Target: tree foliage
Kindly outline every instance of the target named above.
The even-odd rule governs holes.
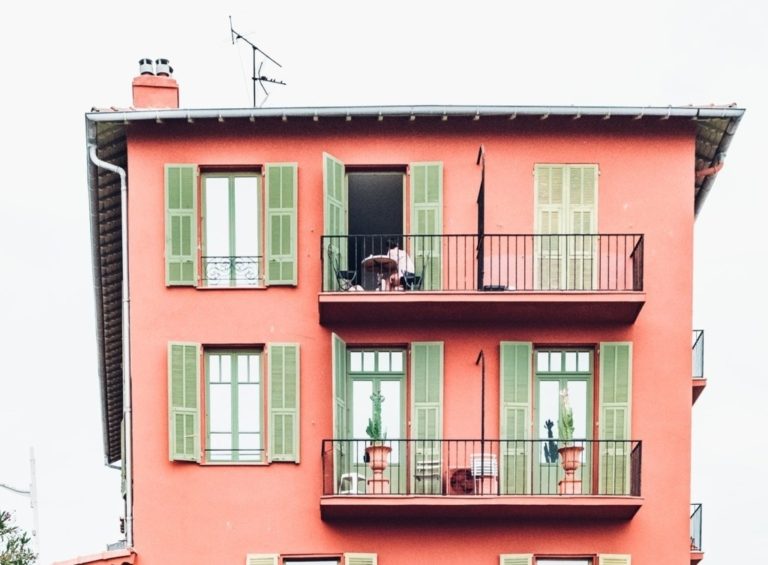
[[[0,565],[30,565],[35,563],[36,557],[35,553],[31,550],[31,539],[29,535],[14,524],[10,512],[0,510]]]

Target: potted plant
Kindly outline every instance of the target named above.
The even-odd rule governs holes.
[[[581,479],[576,479],[576,473],[581,463],[581,458],[584,447],[573,444],[574,423],[572,407],[570,405],[567,388],[561,392],[558,426],[559,439],[562,444],[558,451],[565,476],[558,484],[560,494],[581,494],[582,490]]]
[[[372,415],[369,419],[366,429],[366,433],[371,440],[369,444],[366,448],[366,461],[368,462],[373,474],[373,478],[368,480],[368,492],[381,494],[385,494],[389,492],[389,480],[384,477],[384,471],[388,464],[389,455],[391,451],[391,447],[385,444],[386,434],[383,430],[381,415],[381,410],[384,399],[380,392],[374,392],[371,396],[373,407]]]

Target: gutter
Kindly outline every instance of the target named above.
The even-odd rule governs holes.
[[[132,481],[132,424],[130,346],[130,307],[129,284],[128,255],[128,202],[127,177],[125,169],[99,159],[96,153],[97,147],[95,143],[89,143],[89,158],[94,165],[119,175],[120,179],[121,207],[121,214],[122,276],[122,327],[123,401],[124,443],[125,447],[121,462],[126,475],[126,543],[129,548],[133,545],[133,504]]]
[[[721,138],[710,167],[701,171],[697,171],[697,175],[702,174],[706,174],[699,190],[696,194],[694,212],[697,217],[713,185],[718,172],[723,166],[727,150],[734,136],[740,121],[743,114],[743,109],[738,115],[730,117],[730,121],[724,131]]]

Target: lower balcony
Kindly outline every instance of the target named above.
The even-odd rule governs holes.
[[[321,515],[324,520],[401,518],[418,518],[529,519],[542,518],[628,520],[641,508],[641,442],[632,440],[574,440],[567,443],[551,438],[544,440],[420,440],[386,439],[371,445],[372,441],[358,439],[324,440],[322,445],[323,493],[321,501]]]
[[[703,559],[704,555],[702,547],[702,503],[691,504],[690,531],[691,565],[697,564]]]

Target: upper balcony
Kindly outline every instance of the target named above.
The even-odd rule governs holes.
[[[702,503],[691,503],[690,530],[690,536],[691,564],[693,565],[697,564],[703,559],[704,555],[702,547]]]
[[[633,323],[644,303],[643,280],[644,237],[640,234],[449,234],[445,235],[404,235],[322,236],[323,281],[319,301],[320,323],[348,323],[429,321],[448,321],[558,323],[577,319],[583,323]]]
[[[528,519],[565,519],[628,520],[641,508],[641,442],[626,440],[574,440],[566,444],[554,438],[543,440],[423,440],[385,439],[373,448],[369,440],[323,440],[323,496],[321,500],[321,515],[324,520],[401,518]],[[386,451],[381,457],[373,450],[382,448]]]
[[[692,401],[694,404],[706,386],[707,382],[704,376],[704,330],[693,330],[692,335]]]

